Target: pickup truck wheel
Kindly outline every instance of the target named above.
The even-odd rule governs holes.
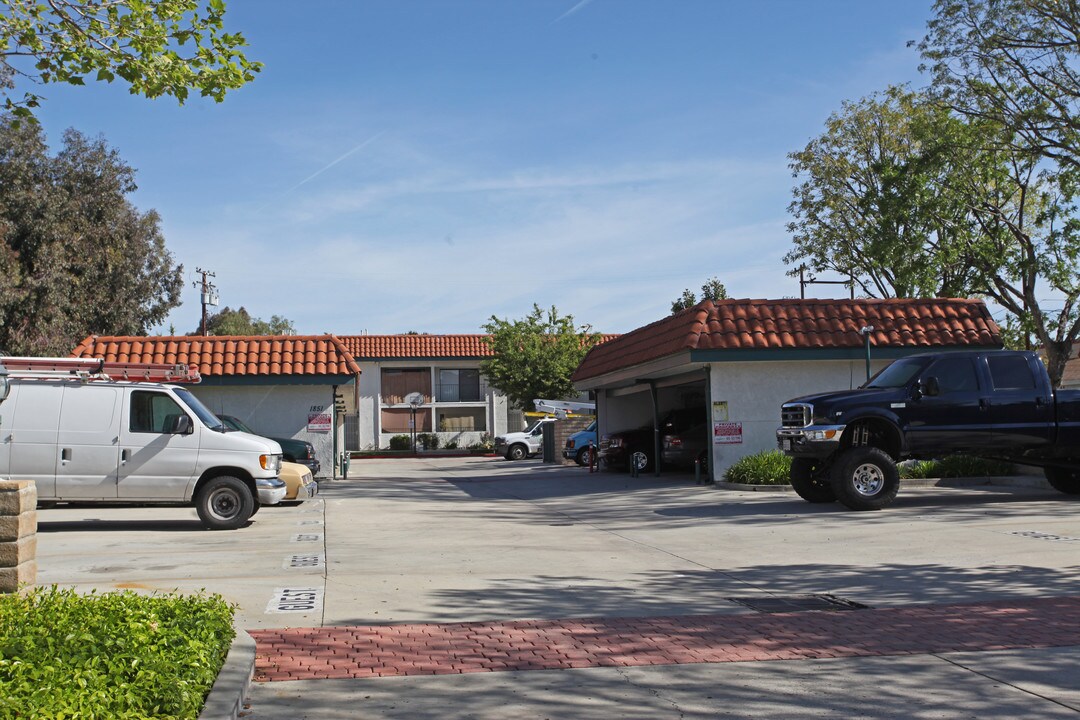
[[[249,487],[237,478],[229,476],[220,476],[210,480],[200,488],[196,496],[196,508],[201,521],[206,528],[214,530],[236,529],[244,525],[254,512],[255,499]]]
[[[840,503],[853,510],[878,510],[890,504],[894,499],[899,488],[899,473],[889,454],[878,448],[864,446],[849,449],[840,454],[833,466],[831,482],[831,488]]]
[[[652,469],[652,459],[648,453],[642,450],[635,450],[630,453],[630,467],[638,472],[646,472]]]
[[[591,446],[587,446],[576,452],[575,461],[579,466],[586,466],[590,465]]]
[[[836,501],[836,495],[829,481],[829,477],[819,471],[820,461],[812,458],[797,457],[792,459],[789,477],[792,487],[801,498],[810,503],[830,503]]]
[[[1060,467],[1045,467],[1044,474],[1050,485],[1056,490],[1060,492],[1073,495],[1080,494],[1080,470]]]
[[[506,459],[516,461],[525,459],[528,454],[527,449],[524,445],[516,444],[509,448],[506,455]]]

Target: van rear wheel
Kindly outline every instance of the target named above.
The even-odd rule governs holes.
[[[231,476],[220,476],[210,480],[201,487],[196,496],[196,509],[203,524],[206,528],[214,530],[227,530],[242,527],[254,513],[255,499],[251,490],[243,481]]]

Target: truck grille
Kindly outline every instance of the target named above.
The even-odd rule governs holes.
[[[812,406],[804,403],[791,403],[782,406],[781,417],[781,423],[783,428],[802,428],[810,425],[813,414]]]

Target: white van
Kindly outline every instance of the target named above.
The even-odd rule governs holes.
[[[26,378],[11,377],[9,397],[0,404],[0,478],[35,481],[39,503],[88,502],[194,505],[205,528],[232,529],[243,526],[262,504],[278,504],[286,495],[286,486],[278,477],[282,456],[281,447],[273,440],[240,432],[226,432],[222,423],[185,388],[168,384],[98,380]]]

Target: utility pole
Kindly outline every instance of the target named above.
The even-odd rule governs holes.
[[[201,275],[201,282],[196,281],[192,284],[196,289],[200,289],[200,297],[202,309],[201,321],[199,334],[203,336],[207,336],[207,306],[217,306],[219,303],[216,286],[209,282],[208,278],[216,277],[215,273],[198,268],[196,268],[196,272]]]

